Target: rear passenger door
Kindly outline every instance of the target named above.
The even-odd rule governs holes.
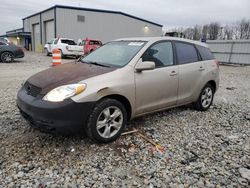
[[[190,43],[180,42],[175,42],[176,58],[178,63],[179,69],[179,82],[178,95],[178,99],[177,103],[179,104],[183,104],[191,102],[196,99],[197,95],[199,95],[201,87],[203,74],[205,69],[203,63],[200,58],[198,54],[197,50],[194,45]]]

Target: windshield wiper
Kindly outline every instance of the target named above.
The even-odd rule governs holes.
[[[111,67],[109,65],[105,65],[97,62],[88,61],[85,63],[90,64],[92,64],[105,67]]]

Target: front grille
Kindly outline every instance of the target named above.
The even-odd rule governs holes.
[[[40,94],[40,93],[42,89],[29,83],[30,82],[26,82],[24,85],[24,88],[28,95],[30,95],[34,97],[35,97]]]

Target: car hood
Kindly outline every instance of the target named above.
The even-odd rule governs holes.
[[[67,63],[57,66],[48,69],[40,72],[30,77],[27,81],[28,83],[40,88],[41,88],[41,95],[45,95],[46,94],[51,90],[59,86],[76,83],[85,79],[96,76],[113,71],[116,69],[114,68],[106,67],[78,62],[77,63],[73,62],[69,63]]]

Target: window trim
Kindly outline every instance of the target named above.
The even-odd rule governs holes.
[[[171,65],[165,65],[161,67],[155,67],[155,69],[159,69],[169,67],[178,65],[176,60],[177,60],[175,55],[175,51],[173,41],[171,40],[160,40],[162,41],[157,41],[150,45],[143,53],[140,58],[141,60],[142,58],[142,57],[147,50],[153,46],[159,43],[166,42],[170,42],[172,47],[173,59],[173,64]]]
[[[202,56],[199,51],[198,47],[205,48],[209,50],[212,55],[213,55],[210,49],[206,47],[199,45],[195,45],[195,49],[196,48],[198,53],[200,56],[200,61],[210,61],[216,59],[215,57],[212,59],[210,59],[206,60],[202,58]]]
[[[182,65],[194,63],[202,61],[201,57],[198,51],[198,49],[197,49],[195,44],[184,41],[172,41],[174,42],[174,46],[176,55],[176,59],[177,65]],[[176,43],[181,43],[191,45],[194,47],[196,52],[198,61],[190,62],[184,64],[180,64],[178,60],[177,53]]]

